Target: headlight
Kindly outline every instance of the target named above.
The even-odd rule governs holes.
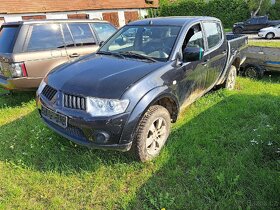
[[[87,100],[87,112],[91,114],[93,116],[111,116],[119,114],[125,112],[129,104],[129,100],[125,99],[126,100],[108,99],[96,98],[88,97]]]
[[[45,79],[43,79],[40,84],[37,90],[36,94],[38,97],[39,93],[40,95],[41,93],[46,85],[46,84],[44,80]]]

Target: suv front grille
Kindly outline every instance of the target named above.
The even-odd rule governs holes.
[[[74,109],[82,110],[86,110],[86,98],[84,97],[67,94],[64,94],[64,107]]]
[[[48,85],[46,85],[43,90],[42,92],[42,96],[43,94],[50,102],[56,94],[57,92],[57,90],[56,90],[50,86]]]

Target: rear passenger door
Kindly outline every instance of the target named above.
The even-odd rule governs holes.
[[[202,22],[204,33],[205,38],[206,36],[206,44],[207,42],[206,50],[204,56],[204,65],[207,69],[207,77],[206,81],[205,86],[206,89],[210,88],[213,84],[215,84],[218,79],[223,71],[225,67],[227,58],[227,44],[223,31],[221,27],[221,23],[217,21]]]
[[[69,59],[74,59],[81,56],[95,52],[98,48],[98,42],[91,28],[88,23],[67,23],[69,24],[64,23],[63,25],[62,23],[62,28],[66,45],[66,50],[69,57]]]
[[[37,78],[42,78],[50,71],[55,67],[69,60],[68,59],[65,48],[60,26],[59,24],[37,24],[35,25],[31,25],[28,32],[26,41],[23,48],[23,53],[18,55],[18,59],[22,59],[25,63],[26,68],[28,76],[31,79],[32,76],[35,80],[34,87],[38,86],[40,82]]]

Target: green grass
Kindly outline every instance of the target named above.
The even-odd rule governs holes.
[[[225,28],[224,31],[227,32],[232,32],[232,29],[230,28]]]
[[[280,183],[279,171],[280,129],[280,77],[275,74],[260,81],[256,81],[243,78],[239,78],[235,91],[218,90],[208,94],[183,111],[178,121],[173,127],[169,142],[157,159],[152,162],[144,164],[135,162],[129,155],[117,152],[96,150],[90,150],[73,144],[51,131],[41,122],[35,107],[34,93],[20,93],[10,96],[0,96],[0,209],[159,209],[163,208],[170,209],[270,209],[279,207]]]
[[[267,40],[265,41],[261,41],[249,40],[249,46],[253,46],[266,47],[273,47],[280,48],[280,40],[278,41],[271,41]]]

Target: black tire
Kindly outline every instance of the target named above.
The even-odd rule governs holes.
[[[167,109],[163,107],[158,105],[154,105],[149,108],[144,115],[140,121],[137,129],[133,143],[132,152],[139,161],[143,162],[150,161],[158,155],[163,147],[168,137],[170,132],[171,122],[170,114]],[[164,134],[163,132],[161,136],[159,129],[151,133],[151,129],[152,127],[156,128],[159,127],[164,130]],[[162,125],[155,124],[162,119]],[[150,145],[151,139],[156,139]]]
[[[238,27],[234,29],[233,28],[233,33],[236,34],[242,34],[243,31],[242,28]]]
[[[263,70],[260,66],[256,65],[249,65],[247,66],[246,66],[243,73],[245,77],[251,78],[254,79],[259,79],[263,78],[264,74],[264,68]]]
[[[265,38],[268,39],[273,39],[275,36],[276,35],[272,32],[270,32],[266,34]]]
[[[231,65],[229,72],[225,81],[223,85],[223,87],[229,90],[233,90],[235,86],[236,82],[237,74],[237,70],[235,66]]]

